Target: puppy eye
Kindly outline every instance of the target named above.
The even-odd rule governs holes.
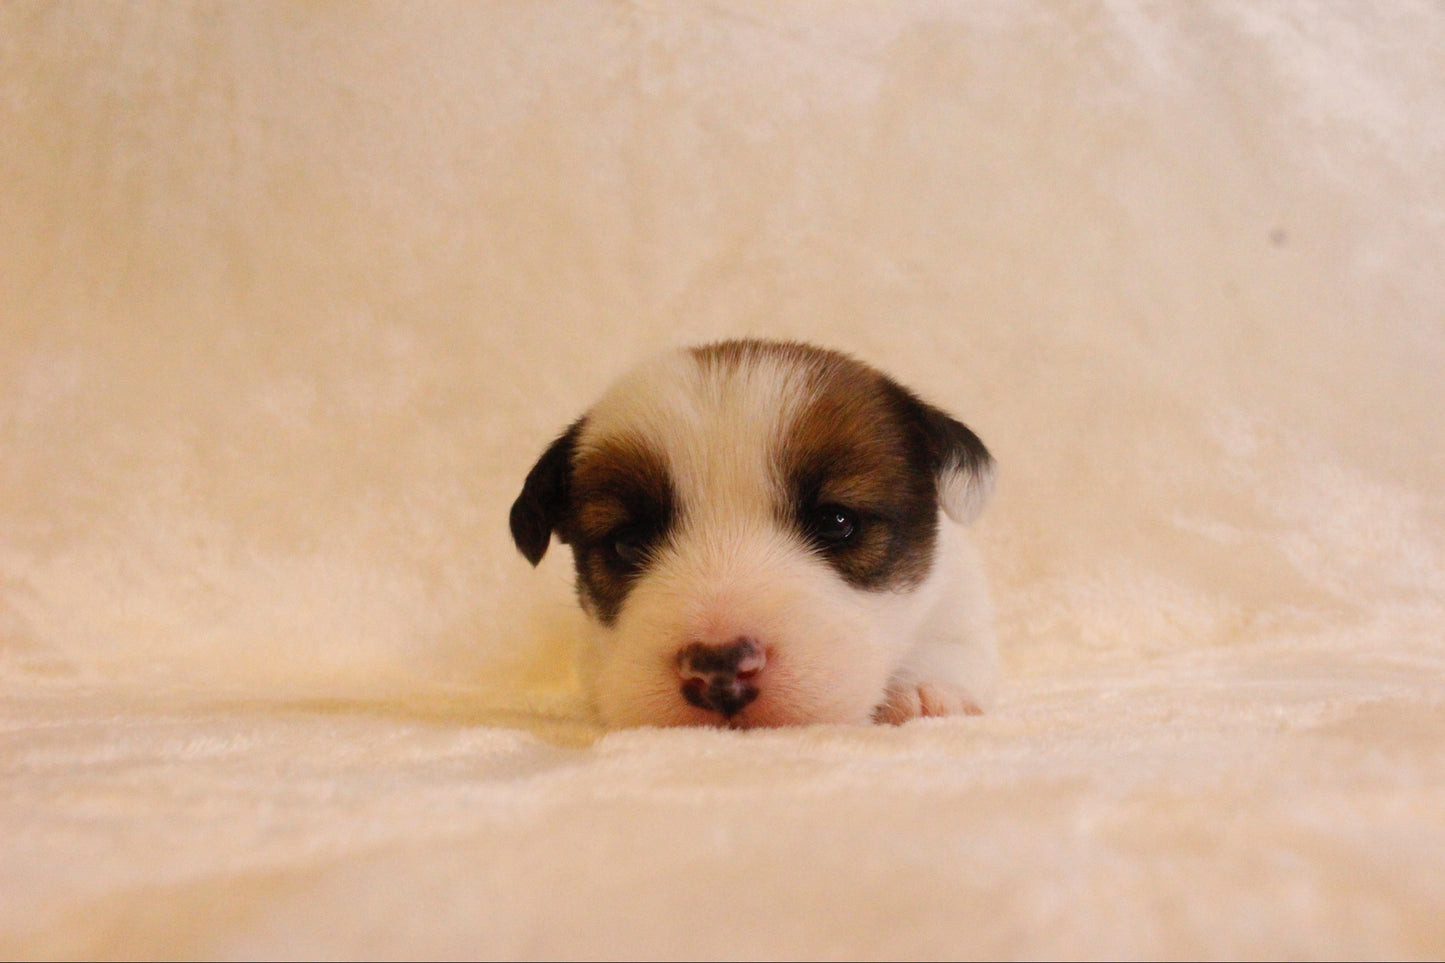
[[[810,534],[825,546],[836,547],[847,543],[854,535],[858,527],[858,516],[853,512],[840,506],[828,504],[820,506],[813,510],[806,521]]]
[[[645,561],[650,550],[651,537],[649,532],[641,528],[627,527],[612,533],[605,542],[605,546],[609,562],[617,569],[628,572],[638,567]]]

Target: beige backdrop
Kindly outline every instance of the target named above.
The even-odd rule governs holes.
[[[1362,5],[1219,3],[8,3],[0,7],[0,917],[4,955],[927,956],[1424,956],[1445,954],[1445,10],[1424,0]],[[971,423],[1000,458],[1001,491],[977,529],[997,595],[1005,671],[1000,708],[986,719],[764,734],[598,733],[585,718],[569,666],[575,620],[560,552],[533,573],[509,544],[505,512],[535,454],[624,366],[665,346],[743,333],[806,338],[865,356]]]

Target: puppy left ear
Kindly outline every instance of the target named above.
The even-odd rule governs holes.
[[[934,458],[935,474],[940,503],[948,517],[958,524],[969,524],[979,515],[991,496],[995,486],[996,463],[980,438],[969,428],[939,409],[914,398]]]
[[[566,510],[569,498],[572,456],[583,421],[579,420],[552,443],[529,472],[521,492],[510,509],[510,529],[516,547],[534,567],[545,555],[553,532],[559,525]]]

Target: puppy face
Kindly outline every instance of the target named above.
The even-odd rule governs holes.
[[[536,565],[554,534],[573,551],[579,600],[597,629],[589,660],[592,692],[603,718],[613,725],[776,725],[869,720],[938,596],[935,559],[941,515],[966,523],[980,510],[992,483],[992,459],[973,432],[878,372],[843,355],[794,342],[732,341],[669,354],[630,373],[551,445],[531,471],[510,515],[518,549]]]

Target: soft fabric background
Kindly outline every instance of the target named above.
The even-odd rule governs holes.
[[[0,5],[0,953],[6,956],[408,957],[1417,957],[1445,955],[1445,7],[1421,0],[1369,4],[1288,2],[53,4]],[[1005,669],[1000,705],[986,718],[776,732],[598,731],[585,718],[570,666],[575,616],[560,552],[534,573],[509,544],[505,512],[534,456],[624,366],[663,347],[741,333],[807,338],[861,355],[964,417],[999,455],[1001,491],[976,530],[995,586]]]

